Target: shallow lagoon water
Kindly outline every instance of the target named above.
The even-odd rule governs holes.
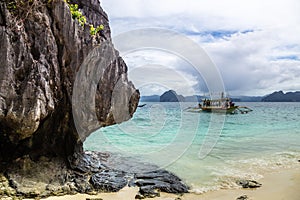
[[[192,113],[184,111],[187,107],[196,105],[192,103],[149,103],[144,107],[138,108],[132,119],[124,123],[100,129],[87,138],[84,144],[86,150],[107,151],[117,153],[147,161],[174,172],[192,187],[192,191],[201,193],[210,190],[237,187],[235,180],[241,178],[260,179],[264,173],[281,168],[289,168],[299,164],[300,154],[300,103],[275,103],[255,102],[241,103],[236,104],[250,107],[254,111],[247,114],[228,115],[208,113]]]

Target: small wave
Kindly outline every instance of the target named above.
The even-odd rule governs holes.
[[[283,168],[289,168],[294,166],[298,164],[297,160],[299,159],[300,155],[300,153],[294,152],[281,152],[271,155],[267,156],[263,156],[259,158],[255,158],[242,160],[236,161],[231,161],[234,166],[234,162],[235,162],[243,167],[247,167],[252,169],[255,170],[261,170],[265,171],[268,170],[273,170]]]
[[[286,169],[290,168],[299,167],[300,152],[281,152],[279,153],[275,153],[271,155],[266,156],[266,155],[259,158],[253,158],[227,161],[223,166],[219,166],[211,167],[211,177],[213,177],[210,182],[206,182],[205,184],[191,184],[192,188],[190,192],[194,193],[199,194],[205,193],[209,191],[213,191],[223,189],[230,189],[241,188],[236,182],[239,180],[243,180],[245,179],[250,180],[254,180],[258,181],[264,177],[264,174],[276,171],[280,169]]]
[[[207,192],[220,190],[223,189],[236,189],[241,187],[236,183],[238,179],[239,180],[241,179],[229,177],[223,177],[221,178],[216,178],[219,179],[214,181],[216,182],[212,183],[211,184],[213,185],[203,186],[198,186],[192,185],[192,189],[189,192],[197,194],[203,194]]]
[[[200,187],[194,188],[188,191],[191,193],[198,194],[203,194],[207,192],[219,190],[220,188],[217,186],[210,186],[205,187]]]

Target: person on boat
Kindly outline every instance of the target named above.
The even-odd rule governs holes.
[[[230,100],[229,105],[230,107],[234,107],[235,104],[231,101],[233,100]]]
[[[207,105],[207,100],[205,98],[203,101],[203,106],[206,107]]]
[[[201,110],[202,106],[201,103],[198,103],[198,108],[200,108]]]
[[[229,100],[227,97],[225,104],[225,108],[229,108],[230,107]]]
[[[208,98],[207,102],[207,106],[210,106],[211,104],[211,102]]]

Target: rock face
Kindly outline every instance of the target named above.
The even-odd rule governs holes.
[[[116,123],[111,115],[113,107],[111,103],[113,90],[117,82],[127,88],[127,93],[122,93],[123,98],[129,99],[127,106],[131,117],[135,110],[139,97],[139,93],[127,79],[127,66],[115,50],[114,56],[106,58],[104,42],[111,45],[110,32],[107,15],[100,6],[99,0],[75,1],[86,17],[88,23],[96,26],[104,24],[107,41],[102,37],[90,35],[89,25],[80,26],[77,20],[73,20],[68,6],[63,0],[54,0],[52,1],[33,1],[27,13],[7,8],[8,3],[0,2],[0,61],[1,65],[0,72],[0,161],[8,161],[26,155],[35,158],[42,156],[58,156],[66,158],[76,150],[80,150],[82,145],[73,121],[72,108],[72,94],[75,79],[82,63],[89,53],[98,45],[99,50],[102,54],[99,59],[109,59],[110,66],[103,66],[105,71],[98,84],[97,93],[95,97],[96,113],[99,123],[99,127]],[[88,84],[82,81],[83,85]]]
[[[180,193],[187,191],[187,187],[175,176],[164,170],[160,171],[150,169],[156,173],[139,176],[140,170],[135,171],[131,169],[144,169],[146,165],[136,163],[132,167],[132,162],[127,159],[121,161],[118,156],[118,165],[113,165],[112,156],[106,153],[92,152],[83,152],[82,144],[86,137],[95,129],[128,120],[135,112],[139,99],[139,93],[127,78],[127,65],[112,46],[107,16],[102,9],[98,0],[74,0],[69,3],[76,3],[86,18],[87,24],[91,24],[95,27],[104,24],[104,37],[99,35],[92,36],[88,25],[81,26],[77,20],[73,19],[67,3],[63,0],[50,0],[17,1],[6,0],[0,2],[0,143],[0,198],[7,196],[36,198],[52,195],[74,194],[78,192],[91,194],[103,191],[117,191],[127,185],[137,185],[144,188],[143,192],[144,196],[155,188],[163,191]],[[119,165],[127,160],[126,168]]]

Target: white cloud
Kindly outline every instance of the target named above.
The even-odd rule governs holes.
[[[225,39],[206,44],[205,43],[205,48],[220,70],[226,86],[228,90],[230,90],[235,94],[255,94],[262,95],[275,90],[299,90],[300,88],[297,79],[299,80],[300,76],[300,60],[282,59],[277,58],[281,56],[288,56],[292,55],[300,58],[299,52],[295,46],[291,48],[286,47],[282,48],[283,46],[288,44],[287,41],[281,40],[279,36],[270,30],[265,30],[263,31],[257,31],[244,34],[236,33],[227,40]]]
[[[296,0],[245,0],[241,1],[235,0],[220,1],[216,0],[205,1],[191,0],[166,0],[162,1],[154,0],[130,0],[126,1],[118,0],[102,0],[102,5],[109,15],[113,35],[139,28],[158,27],[170,29],[180,32],[191,38],[206,50],[221,72],[226,88],[233,94],[263,95],[278,90],[300,90],[299,78],[300,72],[300,1]],[[145,60],[155,58],[155,65],[167,66],[174,71],[178,71],[183,74],[186,80],[190,80],[188,87],[196,88],[198,78],[194,76],[189,66],[181,63],[180,59],[170,57],[153,52],[144,52],[136,55],[126,60],[130,69],[145,64]],[[148,71],[147,76],[160,78],[160,80],[169,81],[172,87],[176,87],[174,76],[159,76],[153,71]],[[150,92],[149,88],[144,92]],[[187,91],[186,88],[181,90]]]
[[[195,76],[182,70],[182,65],[188,66],[188,64],[177,55],[162,51],[158,50],[146,50],[148,49],[132,52],[124,56],[123,56],[129,68],[128,75],[129,73],[129,78],[141,92],[144,95],[159,94],[159,95],[166,91],[171,89],[176,91],[180,94],[187,95],[192,95],[196,93],[195,90],[198,85],[198,78]],[[183,68],[184,70],[188,70],[187,68]]]
[[[127,17],[144,19],[155,18],[163,18],[172,21],[169,17],[180,16],[176,19],[185,17],[193,21],[199,21],[199,26],[206,27],[213,29],[235,29],[239,28],[280,26],[285,25],[287,26],[292,25],[299,24],[299,13],[300,3],[296,0],[267,0],[263,1],[259,0],[249,0],[245,1],[235,0],[228,0],[224,1],[216,0],[205,1],[191,0],[166,0],[162,1],[158,0],[130,0],[126,1],[118,0],[103,0],[102,3],[104,8],[108,10],[110,18],[127,18]],[[173,21],[173,25],[176,25],[176,21]],[[189,24],[190,20],[184,21]]]

